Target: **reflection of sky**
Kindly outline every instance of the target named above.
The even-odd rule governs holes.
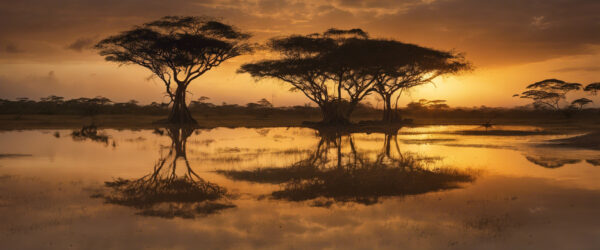
[[[600,169],[584,161],[598,156],[597,151],[533,147],[534,142],[557,136],[509,137],[462,136],[442,133],[397,135],[401,153],[412,153],[425,157],[440,157],[441,161],[433,162],[431,167],[442,166],[483,170],[477,180],[461,189],[388,199],[376,205],[335,204],[330,208],[315,208],[303,203],[286,202],[259,198],[279,188],[279,186],[233,181],[213,172],[218,169],[253,169],[257,167],[283,167],[305,158],[316,146],[319,141],[312,130],[295,128],[247,129],[230,129],[220,128],[196,132],[188,140],[188,158],[193,169],[207,180],[218,184],[239,195],[232,201],[237,207],[203,218],[192,220],[137,217],[130,208],[106,204],[89,196],[113,178],[138,178],[149,173],[159,156],[159,147],[170,145],[169,137],[154,135],[149,131],[105,131],[117,147],[90,141],[72,141],[68,131],[60,131],[61,137],[56,139],[51,131],[0,132],[0,154],[33,154],[27,157],[0,158],[0,248],[6,249],[47,247],[52,248],[110,248],[201,246],[205,248],[229,247],[312,248],[318,247],[357,248],[482,248],[508,249],[529,244],[535,248],[593,248],[598,246],[600,186],[597,182]],[[383,150],[384,136],[379,134],[354,134],[353,139],[358,151],[372,158]],[[525,156],[583,159],[583,161],[553,169],[544,168],[527,160]],[[342,139],[342,152],[349,153],[348,141]],[[502,147],[476,147],[472,145],[493,145]]]

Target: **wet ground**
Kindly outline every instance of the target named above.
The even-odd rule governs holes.
[[[304,128],[218,129],[102,130],[36,130],[0,132],[0,249],[134,249],[138,248],[217,249],[225,248],[296,249],[334,248],[353,249],[600,249],[600,150],[566,147],[551,143],[581,134],[561,134],[534,127],[505,126],[487,129],[475,126],[429,126],[399,129],[398,133],[382,134],[377,133],[331,134]]]

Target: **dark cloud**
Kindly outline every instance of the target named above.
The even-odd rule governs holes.
[[[84,49],[88,49],[92,47],[95,42],[95,39],[91,38],[79,38],[65,48],[80,52],[84,50]]]
[[[382,33],[386,33],[402,39],[437,47],[456,48],[460,50],[467,51],[469,55],[486,64],[498,64],[528,62],[534,62],[567,55],[592,53],[589,45],[600,44],[600,14],[600,0],[575,0],[571,1],[557,0],[485,0],[438,0],[427,4],[422,4],[404,12],[386,16],[371,23],[369,27]]]
[[[404,0],[400,1],[396,0],[339,0],[336,1],[337,5],[343,8],[365,9],[379,9],[391,11],[396,11],[411,6],[422,4],[425,2],[421,0]]]
[[[554,72],[576,72],[580,71],[589,72],[600,72],[600,66],[586,66],[582,67],[566,67],[553,70],[551,71]]]
[[[91,37],[99,38],[166,15],[205,15],[223,17],[225,21],[254,33],[256,40],[263,40],[269,37],[282,34],[319,32],[331,27],[346,28],[361,27],[374,36],[392,38],[442,49],[454,49],[467,52],[467,57],[479,65],[495,65],[534,62],[574,54],[589,54],[591,45],[600,45],[600,1],[592,0],[412,0],[395,1],[353,0],[320,1],[316,0],[222,0],[176,0],[167,2],[159,0],[60,0],[54,1],[34,0],[0,3],[0,38],[22,39],[15,44],[27,44],[27,52],[37,57],[46,57],[60,60],[63,56],[56,56],[56,49],[68,48],[74,51],[83,51],[93,43]],[[30,58],[20,54],[18,58]],[[51,57],[47,51],[54,51]]]
[[[7,53],[12,54],[23,53],[24,51],[15,44],[11,43],[7,43],[4,47],[4,51]]]

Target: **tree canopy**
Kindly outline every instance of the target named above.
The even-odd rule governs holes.
[[[247,41],[251,34],[242,32],[231,26],[207,17],[185,16],[167,16],[158,20],[146,23],[102,40],[95,47],[106,60],[123,64],[136,64],[148,69],[165,84],[167,95],[173,104],[173,111],[169,121],[179,123],[185,123],[193,120],[187,111],[185,104],[185,94],[187,86],[195,79],[229,59],[251,51],[251,47]]]
[[[267,49],[277,54],[279,57],[275,59],[269,59],[242,65],[238,73],[248,73],[256,78],[273,78],[286,82],[292,86],[291,91],[300,91],[309,99],[315,103],[322,109],[324,116],[324,122],[343,123],[348,122],[348,118],[356,105],[368,92],[370,85],[363,82],[364,75],[358,74],[362,67],[357,63],[358,55],[362,50],[356,46],[367,40],[367,33],[359,29],[344,30],[330,29],[324,32],[305,35],[294,35],[286,37],[271,38],[266,44]]]
[[[585,92],[589,91],[592,95],[596,95],[600,89],[600,82],[594,82],[596,83],[591,83],[587,85],[584,89]]]
[[[462,54],[446,51],[437,50],[391,40],[373,40],[370,45],[369,49],[364,49],[369,53],[368,57],[373,61],[368,62],[367,74],[371,76],[374,80],[373,90],[379,94],[384,102],[384,115],[383,120],[390,122],[398,118],[393,115],[392,110],[392,99],[395,95],[395,104],[397,109],[397,103],[403,91],[421,85],[432,82],[432,80],[440,76],[448,74],[452,74],[471,69],[471,64],[467,62]]]
[[[552,109],[557,110],[561,109],[560,105],[560,101],[565,100],[568,92],[581,89],[582,85],[578,83],[569,83],[561,80],[555,79],[546,79],[541,81],[533,83],[527,86],[527,90],[523,92],[520,96],[522,98],[532,99],[537,107],[543,107]]]
[[[272,78],[292,84],[292,91],[300,91],[323,110],[324,122],[347,120],[356,105],[373,91],[380,93],[388,102],[396,90],[408,88],[429,82],[436,77],[444,74],[453,73],[470,68],[470,64],[464,60],[463,56],[455,53],[435,50],[391,40],[370,38],[367,33],[359,29],[342,30],[330,29],[324,32],[307,35],[295,35],[271,39],[266,45],[269,50],[279,55],[277,59],[270,59],[242,65],[239,72],[251,74],[255,78]]]
[[[574,100],[571,104],[571,106],[576,107],[581,110],[584,106],[588,104],[593,103],[593,101],[587,98],[581,98]]]

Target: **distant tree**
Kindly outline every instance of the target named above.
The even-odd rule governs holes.
[[[411,102],[407,105],[407,109],[417,110],[424,109],[446,109],[450,107],[446,104],[446,100],[433,100],[421,99],[417,102]]]
[[[134,106],[132,107],[138,106],[138,102],[139,103],[137,100],[131,99],[133,100],[128,101],[126,104],[130,106]]]
[[[95,47],[106,60],[124,64],[137,64],[148,69],[165,84],[167,94],[172,104],[172,108],[167,121],[176,124],[182,124],[197,123],[192,117],[186,105],[186,89],[192,81],[223,62],[229,59],[251,51],[251,46],[246,42],[250,35],[242,32],[231,26],[209,18],[190,16],[166,16],[156,21],[150,22],[107,38],[99,42]]]
[[[596,96],[600,90],[600,82],[594,82],[596,83],[591,83],[587,85],[584,89],[584,91],[589,92],[590,92],[591,95]]]
[[[580,90],[582,87],[582,85],[578,83],[569,83],[561,80],[555,79],[547,79],[542,81],[536,82],[527,86],[527,90],[523,92],[520,96],[520,98],[532,99],[534,102],[534,106],[540,108],[546,108],[558,111],[563,110],[563,107],[560,106],[561,101],[566,100],[566,95],[570,92],[576,90]],[[569,108],[568,105],[565,109]]]
[[[63,103],[64,101],[64,97],[62,97],[54,95],[51,95],[47,97],[40,98],[40,101],[45,102],[53,103],[58,104]]]
[[[446,109],[450,107],[448,106],[450,105],[446,104],[446,100],[430,100],[428,104],[428,108],[433,109]]]
[[[571,107],[576,108],[580,110],[583,109],[584,106],[588,104],[593,103],[593,101],[587,98],[580,98],[575,100],[571,103]]]
[[[265,98],[263,98],[257,102],[258,105],[263,108],[271,108],[274,106]]]
[[[104,105],[106,105],[111,103],[113,102],[109,99],[105,97],[99,96],[97,96],[89,100],[90,103],[103,106]]]
[[[591,83],[587,85],[584,89],[584,91],[588,92],[588,91],[593,95],[597,95],[598,91],[600,91],[600,82],[594,82],[596,83]]]
[[[202,96],[198,98],[197,101],[197,102],[202,103],[206,103],[206,100],[207,102],[210,98],[206,96]]]
[[[197,108],[207,108],[214,107],[215,105],[211,103],[207,102],[210,98],[205,96],[202,96],[196,100],[191,102],[190,105],[190,107]]]

